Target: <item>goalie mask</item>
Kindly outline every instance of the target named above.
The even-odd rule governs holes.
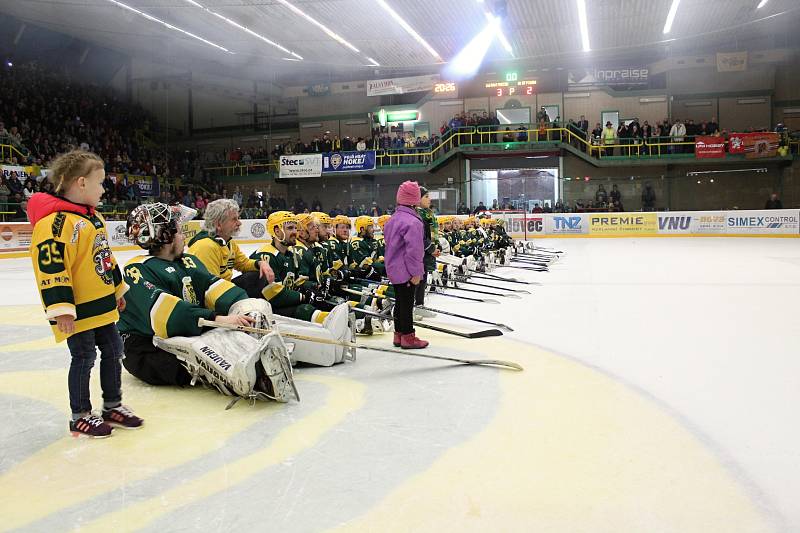
[[[170,206],[163,203],[155,203],[151,204],[143,204],[133,209],[127,218],[126,233],[129,240],[144,249],[148,250],[163,245],[171,243],[183,223],[193,219],[197,211],[182,205]]]

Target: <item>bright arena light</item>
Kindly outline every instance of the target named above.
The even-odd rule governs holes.
[[[227,48],[212,42],[197,35],[182,29],[137,9],[116,0],[107,0],[107,1],[127,10],[137,14],[148,20],[155,22],[167,28],[181,33],[211,46],[225,52],[233,54]]]
[[[589,40],[588,25],[587,13],[585,0],[576,0],[577,4],[579,19],[583,50],[585,52],[589,52],[591,49]]]
[[[676,16],[677,10],[681,0],[673,0],[669,11],[667,17],[663,31],[664,35],[670,33],[675,16]]]
[[[391,8],[385,0],[375,0],[400,26],[429,52],[438,62],[443,62],[442,58],[434,48],[418,33],[411,27],[409,23],[402,18],[395,10]]]
[[[210,9],[200,4],[194,0],[184,0],[188,3],[199,8],[216,17],[224,21],[228,24],[252,36],[257,38],[286,53],[291,55],[298,60],[302,60],[303,57],[273,41],[268,38],[249,29],[226,17],[221,14]]]
[[[497,28],[496,35],[501,44],[506,51],[513,56],[513,51],[512,47],[510,43],[503,32],[500,18],[494,16],[487,11],[485,14],[487,21],[491,24],[497,18]]]
[[[471,77],[477,73],[486,54],[497,33],[500,23],[499,18],[493,18],[485,28],[465,46],[445,68],[445,72],[448,79],[463,79]]]

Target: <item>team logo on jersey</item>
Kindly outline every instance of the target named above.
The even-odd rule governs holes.
[[[113,285],[113,274],[112,276],[113,267],[112,254],[106,236],[104,232],[98,232],[94,239],[92,255],[95,266],[95,271],[105,284],[109,285]]]
[[[182,278],[182,299],[187,302],[195,305],[199,304],[196,293],[192,284],[191,276],[186,276]]]

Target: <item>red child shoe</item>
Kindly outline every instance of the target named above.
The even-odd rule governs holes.
[[[429,345],[429,341],[422,340],[416,337],[414,332],[402,335],[401,338],[401,349],[420,349],[425,348]]]
[[[99,417],[91,413],[76,420],[70,420],[69,427],[73,437],[106,438],[110,436],[113,428]]]
[[[107,422],[115,425],[124,429],[139,429],[143,424],[143,420],[137,416],[127,407],[123,405],[120,405],[111,409],[103,411],[103,419]]]

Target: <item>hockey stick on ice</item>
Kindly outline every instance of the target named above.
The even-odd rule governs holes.
[[[487,291],[478,290],[459,287],[451,285],[447,285],[431,284],[431,288],[442,288],[447,289],[458,290],[472,293],[489,295],[494,296],[516,299],[522,298],[517,294],[504,294]]]
[[[496,300],[490,299],[474,298],[432,291],[431,293],[437,295],[471,301],[480,303],[499,304],[500,302]],[[361,296],[369,296],[393,300],[395,299],[385,296],[376,294],[372,292],[364,293],[352,289],[342,288],[341,290],[346,293]]]
[[[524,294],[532,294],[528,291],[519,289],[515,289],[503,287],[470,282],[465,279],[455,279],[456,282],[474,286],[488,288],[504,290],[517,293]],[[389,284],[390,282],[385,279],[379,282],[373,280],[369,280],[361,278],[351,278],[355,281],[366,283],[376,283]],[[495,293],[485,293],[492,295]]]
[[[412,352],[397,349],[377,347],[362,344],[318,338],[310,336],[296,334],[292,334],[281,332],[280,335],[287,338],[291,338],[324,344],[335,345],[366,350],[372,350],[403,355],[435,359],[461,363],[469,365],[481,365],[496,366],[520,371],[524,368],[515,362],[490,359],[466,359],[426,353]],[[197,323],[201,327],[212,327],[240,331],[248,333],[267,334],[273,330],[252,327],[218,323],[200,318]]]
[[[447,315],[493,326],[503,329],[509,332],[515,331],[510,327],[506,325],[500,323],[496,323],[468,316],[437,309],[432,308],[427,306],[414,306],[431,311],[440,314]]]
[[[508,291],[521,294],[531,294],[531,292],[526,290],[520,289],[516,289],[498,286],[479,283],[471,282],[464,279],[452,278],[447,281],[453,281],[457,283],[486,288],[496,289]]]
[[[471,339],[501,336],[503,333],[497,329],[489,329],[472,332],[462,332],[418,321],[412,322],[416,326],[460,337]],[[386,318],[384,315],[368,310],[357,308],[353,308],[352,311],[357,314],[359,313],[378,318]]]
[[[505,278],[498,276],[494,276],[490,274],[485,275],[473,274],[468,277],[456,274],[454,278],[458,281],[462,280],[459,278],[468,279],[476,279],[494,281],[499,281],[509,283],[531,285],[542,285],[538,282],[532,282],[522,281],[511,278]]]

